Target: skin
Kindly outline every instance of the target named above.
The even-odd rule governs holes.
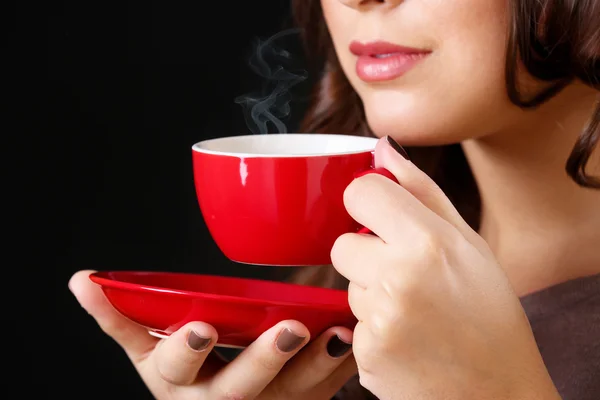
[[[376,147],[376,163],[394,173],[399,184],[373,174],[355,180],[346,190],[344,201],[349,214],[377,235],[346,234],[340,237],[331,251],[335,269],[349,280],[349,302],[359,321],[353,333],[340,327],[331,328],[311,344],[285,354],[274,345],[278,334],[285,326],[301,336],[309,333],[298,321],[283,321],[260,337],[233,362],[226,364],[210,352],[219,334],[209,325],[195,321],[160,342],[114,311],[97,286],[87,279],[88,271],[80,271],[71,279],[70,288],[80,303],[98,322],[101,328],[122,346],[157,399],[328,399],[358,370],[361,384],[383,399],[559,399],[542,361],[518,297],[563,281],[600,272],[600,254],[596,251],[600,238],[600,192],[576,186],[564,172],[564,165],[573,144],[590,115],[597,93],[577,82],[537,110],[525,112],[509,102],[504,85],[506,2],[497,0],[465,0],[450,2],[435,0],[376,1],[322,0],[322,7],[342,68],[363,102],[370,127],[380,138],[389,135],[403,145],[429,145],[461,142],[482,195],[482,228],[478,233],[470,229],[438,187],[411,162],[398,155],[383,138]],[[369,41],[377,39],[433,51],[429,57],[403,76],[392,81],[365,83],[354,72],[356,59],[347,48],[352,40]],[[335,334],[354,345],[351,352],[335,360],[326,354],[326,342]],[[185,342],[191,330],[213,339],[205,351],[193,351]],[[600,172],[597,153],[588,166],[588,173]],[[523,73],[521,79],[534,91],[537,84]]]
[[[342,235],[332,252],[336,269],[350,281],[349,301],[360,322],[354,330],[354,354],[358,365],[361,384],[383,399],[557,398],[517,297],[570,279],[600,273],[600,254],[596,251],[600,238],[600,191],[580,188],[564,173],[564,165],[576,139],[590,117],[598,93],[577,82],[536,111],[522,111],[509,102],[504,87],[504,41],[507,16],[503,0],[444,2],[433,0],[408,1],[354,1],[322,0],[322,6],[341,66],[363,102],[369,124],[377,136],[389,135],[404,145],[425,145],[461,142],[482,196],[482,229],[477,233],[470,229],[431,180],[380,142],[375,161],[394,173],[401,185],[375,176],[355,180],[346,191],[345,205],[352,215],[379,236]],[[390,82],[366,83],[354,72],[356,58],[347,50],[351,40],[370,41],[377,39],[433,51],[430,56],[404,75]],[[588,173],[599,173],[599,158],[596,152],[588,166]],[[521,71],[520,81],[537,90],[531,78]],[[362,265],[369,261],[379,267],[366,273]]]
[[[599,92],[577,82],[537,109],[525,111],[512,104],[507,97],[504,78],[507,17],[506,1],[496,0],[462,0],[458,2],[445,2],[437,0],[392,1],[322,0],[322,7],[340,64],[364,105],[369,125],[377,136],[390,135],[402,145],[435,145],[461,142],[476,179],[483,201],[481,234],[491,247],[520,296],[568,279],[600,272],[599,256],[593,244],[600,242],[600,191],[580,188],[564,173],[565,163],[578,136],[590,117]],[[348,49],[352,40],[366,42],[379,40],[433,51],[430,55],[406,74],[392,81],[369,83],[360,80],[355,71],[356,58]],[[594,176],[600,174],[600,156],[595,151],[586,171]],[[539,90],[541,85],[521,71],[519,80],[531,91]]]
[[[98,323],[101,329],[122,347],[155,398],[180,400],[213,399],[243,400],[250,399],[270,400],[281,399],[330,399],[350,377],[356,374],[356,365],[351,351],[338,358],[330,357],[326,350],[327,341],[336,334],[345,342],[352,343],[352,332],[345,328],[335,327],[329,329],[307,346],[310,336],[306,327],[297,321],[282,321],[264,333],[231,362],[227,363],[212,351],[218,340],[218,332],[211,326],[202,322],[190,322],[165,339],[160,340],[149,335],[146,329],[130,321],[116,312],[96,285],[87,278],[92,271],[79,271],[70,280],[69,287],[81,305]],[[289,352],[282,352],[276,345],[278,335],[286,328],[298,335],[307,337],[299,347]],[[211,338],[210,346],[197,352],[189,346],[187,340],[191,331],[202,337]]]

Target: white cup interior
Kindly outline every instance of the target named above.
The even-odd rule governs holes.
[[[378,138],[333,134],[322,134],[287,133],[283,134],[269,134],[236,136],[205,140],[193,145],[192,150],[204,153],[248,158],[253,157],[307,157],[312,156],[353,154],[373,151]]]

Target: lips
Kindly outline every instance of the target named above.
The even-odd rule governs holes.
[[[356,72],[360,79],[367,82],[385,81],[395,79],[403,75],[415,66],[432,52],[428,50],[401,46],[386,42],[379,41],[375,42],[365,43],[354,41],[350,44],[350,52],[358,57],[356,64]]]

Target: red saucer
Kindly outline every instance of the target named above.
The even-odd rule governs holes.
[[[91,274],[90,279],[101,286],[109,302],[123,315],[147,328],[151,334],[162,338],[169,335],[190,321],[202,321],[214,326],[219,335],[218,345],[226,347],[245,347],[255,340],[260,334],[282,320],[293,319],[302,322],[310,330],[312,340],[331,326],[343,326],[353,329],[357,321],[349,308],[346,291],[253,279],[178,273],[127,271],[104,271]]]

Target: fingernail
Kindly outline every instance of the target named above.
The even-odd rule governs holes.
[[[211,342],[211,338],[203,337],[196,333],[195,331],[191,330],[188,336],[187,343],[190,348],[195,351],[200,351],[204,350],[208,347]]]
[[[396,142],[392,137],[388,136],[385,137],[392,148],[406,159],[409,160],[410,158],[408,154],[405,149]]]
[[[348,352],[351,348],[353,344],[342,341],[340,337],[336,335],[332,336],[327,344],[327,351],[330,356],[334,358],[338,358],[342,356]]]
[[[279,350],[283,352],[290,352],[298,348],[302,343],[306,337],[297,335],[289,329],[286,328],[281,331],[276,341],[276,345]]]

